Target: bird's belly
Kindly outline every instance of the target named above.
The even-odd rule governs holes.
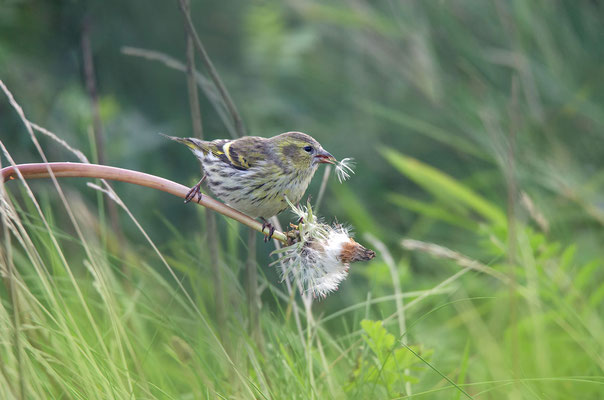
[[[240,170],[230,167],[225,167],[216,162],[204,163],[204,170],[207,176],[206,183],[208,187],[217,197],[230,206],[243,213],[253,218],[269,218],[285,210],[288,206],[284,196],[295,204],[300,201],[312,177],[312,174],[300,174],[293,176],[280,176],[275,179],[275,174],[267,174],[265,170]]]

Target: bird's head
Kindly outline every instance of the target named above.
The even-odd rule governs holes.
[[[335,164],[337,161],[331,154],[323,149],[319,142],[310,136],[300,132],[287,132],[272,138],[277,154],[280,159],[285,161],[296,169],[301,170],[315,167],[321,163]]]

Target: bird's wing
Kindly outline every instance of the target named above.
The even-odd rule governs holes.
[[[267,149],[267,139],[259,137],[248,136],[234,140],[215,140],[208,143],[208,147],[212,154],[224,162],[240,170],[248,170],[262,160],[268,158]]]

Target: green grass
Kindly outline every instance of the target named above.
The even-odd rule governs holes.
[[[400,304],[391,297],[372,298],[396,293],[386,276],[362,298],[341,311],[330,306],[330,299],[314,304],[312,310],[288,295],[284,285],[262,276],[261,338],[257,339],[248,333],[246,298],[231,266],[238,261],[223,255],[228,303],[227,324],[220,332],[212,306],[216,292],[211,283],[209,266],[201,233],[185,239],[169,222],[164,222],[174,234],[172,240],[161,245],[158,253],[140,234],[138,244],[116,243],[109,234],[106,248],[102,247],[100,223],[87,205],[75,196],[66,204],[74,213],[78,235],[62,231],[46,203],[37,208],[27,196],[17,203],[11,195],[3,212],[3,224],[10,232],[3,241],[3,278],[1,310],[2,398],[276,398],[561,398],[596,398],[604,392],[603,368],[604,326],[599,309],[602,300],[601,257],[583,263],[577,260],[578,247],[549,243],[544,235],[520,223],[516,225],[518,260],[513,265],[506,262],[505,234],[495,225],[482,227],[483,249],[494,260],[486,267],[499,273],[481,274],[454,259],[432,260],[432,277],[413,277],[413,286],[422,291],[409,294]],[[355,298],[346,281],[335,297]],[[469,194],[463,184],[449,179],[448,186]],[[379,257],[368,268],[379,270],[386,260]],[[406,327],[403,331],[397,321],[402,306]],[[441,174],[433,170],[428,176],[441,183]],[[406,274],[401,282],[408,287],[412,274]],[[360,277],[353,268],[352,282]],[[19,183],[10,183],[7,189],[13,190]],[[425,168],[416,163],[409,168]],[[461,216],[467,209],[457,208]]]
[[[596,1],[367,2],[281,2],[272,0],[242,6],[227,2],[192,3],[196,24],[252,135],[295,129],[310,132],[337,157],[356,157],[356,175],[343,185],[330,181],[321,210],[325,217],[353,225],[358,241],[377,251],[376,260],[354,266],[338,291],[321,301],[289,291],[273,258],[273,244],[257,243],[260,334],[252,332],[246,284],[247,231],[234,222],[219,218],[217,232],[207,232],[204,210],[139,188],[114,185],[127,209],[120,209],[121,240],[107,221],[107,196],[77,181],[60,180],[65,202],[51,181],[31,182],[31,193],[19,180],[4,184],[0,207],[0,399],[468,399],[604,399],[604,194],[602,5]],[[107,136],[107,158],[114,164],[189,182],[198,171],[192,162],[155,137],[156,130],[183,136],[189,127],[188,107],[176,100],[185,90],[181,72],[118,54],[120,45],[135,45],[140,34],[165,51],[184,40],[175,4],[125,11],[129,5],[108,1],[102,7],[108,24],[97,23],[99,92]],[[64,67],[70,63],[53,57],[81,39],[68,31],[48,42],[39,33],[76,19],[60,7],[55,15],[13,5],[0,19],[11,26],[10,35],[0,35],[0,73],[29,118],[56,131],[76,148],[90,149],[88,99],[77,74]],[[18,163],[39,159],[17,113],[0,97],[0,133],[3,167],[11,154]],[[213,109],[214,100],[201,103],[207,137],[228,137]],[[41,134],[42,149],[55,160],[73,160],[72,153]],[[216,287],[207,236],[216,234],[222,287]],[[161,35],[152,36],[158,10],[167,16]],[[217,316],[218,297],[224,299],[225,311]],[[225,15],[237,22],[225,27]],[[20,34],[26,46],[11,39]],[[182,59],[176,48],[169,56]],[[316,185],[308,191],[316,198]]]

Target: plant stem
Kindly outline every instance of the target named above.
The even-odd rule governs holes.
[[[256,236],[250,228],[248,238],[248,256],[246,268],[246,287],[249,316],[249,325],[250,333],[256,343],[261,347],[259,317],[259,307],[258,284],[257,285],[258,277],[256,258]]]
[[[0,170],[2,181],[14,180],[18,178],[29,179],[47,178],[53,176],[58,177],[82,177],[115,180],[144,186],[169,193],[178,197],[185,198],[189,191],[187,187],[163,178],[137,171],[102,165],[65,162],[58,162],[54,163],[43,163],[21,164],[4,168]],[[261,223],[238,211],[208,196],[204,193],[199,204],[245,225],[268,236],[269,232],[267,227],[263,232]],[[275,231],[272,238],[287,244],[287,237],[283,232]]]
[[[226,318],[222,279],[221,262],[219,256],[218,237],[219,233],[217,229],[216,216],[210,209],[206,208],[205,215],[208,249],[211,263],[213,284],[215,297],[215,312],[217,320],[218,331],[225,344],[229,342],[224,340],[226,331]],[[187,62],[186,67],[187,87],[194,137],[203,140],[203,128],[198,91],[195,75],[195,50],[192,36],[187,31],[186,38],[186,58]],[[186,15],[189,15],[191,5],[191,1],[187,0],[187,8]],[[200,174],[205,174],[200,164]]]
[[[207,98],[212,104],[219,117],[225,126],[232,138],[238,138],[239,136],[231,119],[232,118],[222,100],[213,83],[198,71],[194,71],[196,82]],[[180,61],[164,53],[152,50],[123,46],[121,52],[126,55],[143,58],[147,60],[158,61],[169,68],[186,73],[187,66]]]
[[[104,134],[100,112],[99,100],[99,96],[97,88],[94,64],[90,34],[91,28],[90,16],[85,16],[83,21],[81,39],[81,45],[86,87],[90,100],[90,105],[92,117],[92,127],[94,139],[94,145],[96,152],[96,162],[100,164],[105,164],[105,141]],[[119,242],[123,242],[124,235],[120,225],[118,211],[116,203],[112,201],[106,202],[109,215],[109,220],[113,233],[116,235]],[[100,219],[104,221],[104,214],[103,210],[104,200],[102,194],[98,197],[100,205]],[[104,228],[103,239],[104,245],[106,245],[107,230]],[[122,264],[121,269],[125,274],[129,274],[129,270]]]
[[[237,132],[241,136],[246,136],[245,128],[239,113],[226,88],[208,55],[196,31],[191,19],[185,0],[178,0],[180,8],[184,16],[185,23],[185,27],[192,38],[194,43],[211,78],[213,80],[231,115]]]

